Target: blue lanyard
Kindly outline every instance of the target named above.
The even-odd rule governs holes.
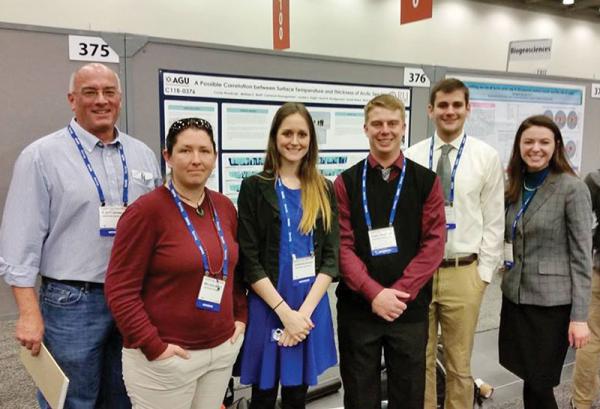
[[[197,247],[201,254],[202,258],[205,275],[210,275],[210,267],[207,253],[186,211],[180,198],[173,185],[173,181],[170,181],[168,187],[170,192],[191,235]],[[216,209],[213,209],[213,219],[215,223],[223,251],[223,280],[226,281],[228,274],[228,249],[221,226],[219,218]]]
[[[515,219],[512,224],[512,232],[511,239],[513,243],[517,235],[516,234],[517,224],[520,219],[526,210],[531,201],[535,195],[535,194],[539,188],[543,183],[545,179],[545,176],[543,181],[536,187],[534,192],[522,205],[515,217]]]
[[[368,207],[367,199],[366,180],[366,176],[368,164],[368,157],[364,161],[362,176],[362,198],[365,217],[366,222],[368,230],[372,230],[372,224],[370,214]],[[402,169],[399,181],[395,193],[391,211],[389,218],[389,226],[393,226],[392,225],[394,221],[398,203],[404,180],[406,172],[406,159],[404,156],[403,160]]]
[[[98,193],[100,202],[102,206],[105,206],[106,200],[101,186],[96,174],[82,145],[80,140],[77,136],[71,125],[68,125],[68,130],[77,147],[87,169],[94,183]],[[117,144],[123,169],[123,196],[122,194],[123,205],[127,207],[128,201],[128,181],[129,183],[128,169],[122,144],[119,141]]]
[[[515,219],[512,224],[512,231],[511,240],[513,243],[516,237],[516,231],[518,222],[527,208],[534,195],[532,195],[524,202],[520,209],[517,213]]]
[[[462,139],[453,168],[451,173],[450,186],[450,191],[448,200],[452,206],[454,200],[455,180],[455,175],[466,143],[467,135],[465,134]],[[434,142],[435,144],[434,136],[431,137],[429,156],[429,169],[432,170],[433,168],[433,162]]]
[[[289,216],[289,212],[286,200],[285,192],[280,178],[278,176],[276,183],[276,189],[278,194],[280,195],[286,220],[288,239],[289,248],[293,258],[294,258],[295,260],[296,256],[293,250],[293,246],[291,224],[291,220]],[[310,233],[310,255],[312,256],[314,253],[313,229]]]

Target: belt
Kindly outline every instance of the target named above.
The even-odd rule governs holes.
[[[69,286],[83,289],[87,291],[94,289],[104,289],[104,283],[90,282],[85,281],[69,280],[60,280],[44,276],[42,276],[42,283],[57,283]]]
[[[443,259],[439,267],[440,268],[445,268],[463,266],[471,264],[477,261],[478,257],[475,253],[462,257]]]

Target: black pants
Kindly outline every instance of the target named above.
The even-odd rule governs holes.
[[[282,386],[282,409],[305,409],[306,397],[308,386],[306,385],[300,385],[298,386],[290,386],[288,387]],[[278,392],[278,385],[271,389],[263,390],[259,389],[257,385],[253,385],[251,398],[250,409],[274,409]]]
[[[383,350],[388,378],[388,409],[422,409],[424,405],[425,375],[425,356],[428,333],[428,322],[426,318],[419,322],[398,322],[388,323],[369,311],[359,310],[338,300],[338,332],[340,359],[340,371],[344,387],[344,409],[381,409],[381,356]]]
[[[524,409],[558,409],[557,403],[551,386],[543,387],[533,385],[525,381],[523,389],[523,397]]]

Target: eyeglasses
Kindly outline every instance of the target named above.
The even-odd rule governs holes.
[[[75,93],[78,93],[87,99],[91,99],[95,100],[101,95],[106,99],[112,99],[116,97],[121,93],[115,88],[109,88],[102,90],[97,89],[93,88],[85,88],[80,91]]]
[[[192,117],[178,120],[172,123],[169,130],[169,134],[174,133],[178,133],[188,128],[194,127],[199,129],[204,130],[211,135],[213,135],[213,130],[211,124],[207,120],[200,118]]]

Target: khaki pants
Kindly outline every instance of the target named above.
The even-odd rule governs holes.
[[[600,380],[598,374],[600,367],[600,271],[594,270],[592,281],[592,291],[588,319],[588,325],[591,333],[589,343],[576,351],[576,362],[573,377],[573,401],[577,409],[589,409],[600,391]]]
[[[226,388],[232,372],[232,368],[242,344],[243,336],[240,336],[234,345],[228,340],[214,348],[190,351],[190,358],[186,359],[176,356],[158,361],[148,361],[141,351],[137,349],[123,349],[123,375],[127,391],[134,409],[219,409],[225,394]]]
[[[481,280],[477,268],[477,262],[465,266],[441,268],[434,274],[432,300],[429,311],[429,337],[426,356],[426,376],[425,409],[437,409],[436,372],[435,366],[437,346],[438,324],[441,328],[441,341],[444,348],[444,365],[447,371],[446,382],[445,409],[465,409],[473,407],[473,396],[474,392],[470,366],[475,331],[477,324],[481,302],[487,283]]]

